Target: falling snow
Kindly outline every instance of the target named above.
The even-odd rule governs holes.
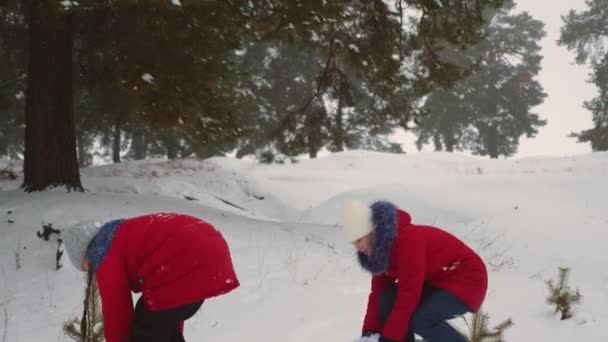
[[[149,83],[152,84],[154,83],[154,78],[151,74],[147,73],[144,73],[141,77],[144,81]]]

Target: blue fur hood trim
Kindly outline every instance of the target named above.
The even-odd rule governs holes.
[[[372,221],[374,229],[372,233],[372,250],[369,256],[359,252],[357,254],[358,260],[361,266],[366,270],[376,275],[384,273],[388,269],[391,249],[394,240],[397,235],[397,207],[391,203],[386,201],[378,201],[373,203],[370,207],[372,211]]]
[[[122,219],[118,219],[104,224],[100,230],[91,242],[88,249],[87,255],[89,260],[90,270],[95,273],[105,257],[110,247],[113,238],[116,232],[120,225],[124,220]]]

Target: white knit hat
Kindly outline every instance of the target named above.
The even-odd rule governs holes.
[[[354,200],[347,200],[343,203],[342,210],[342,230],[345,237],[348,241],[352,243],[361,238],[373,232],[372,211],[369,206],[362,202]]]
[[[65,249],[67,252],[71,262],[78,270],[82,270],[82,264],[88,248],[89,244],[100,230],[102,226],[101,224],[95,221],[84,221],[75,224],[64,230],[61,234]]]

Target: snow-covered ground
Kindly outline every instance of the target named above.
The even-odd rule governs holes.
[[[337,224],[341,199],[356,198],[366,201],[389,199],[411,213],[414,222],[440,226],[467,241],[481,254],[491,268],[489,294],[484,306],[495,324],[511,316],[516,325],[506,332],[506,341],[597,342],[608,341],[608,257],[605,253],[608,242],[608,152],[569,157],[490,160],[456,154],[423,153],[412,156],[353,151],[287,165],[261,165],[254,162],[219,157],[204,161],[180,160],[176,161],[152,160],[96,167],[82,171],[85,193],[68,193],[58,190],[27,194],[18,189],[20,181],[0,181],[0,342],[68,341],[60,328],[63,322],[80,315],[85,275],[71,267],[66,257],[64,267],[55,271],[56,238],[47,242],[35,236],[45,222],[59,229],[79,219],[109,220],[158,211],[180,211],[206,219],[223,232],[231,248],[241,287],[229,294],[207,301],[200,312],[186,323],[186,339],[192,341],[283,341],[287,342],[352,341],[358,337],[369,286],[369,277],[357,266],[352,248],[342,240]],[[558,265],[572,268],[570,283],[585,296],[570,320],[560,322],[545,301],[547,291],[544,280],[556,277]],[[464,322],[459,318],[452,323],[464,329]],[[0,160],[0,168],[9,162]]]

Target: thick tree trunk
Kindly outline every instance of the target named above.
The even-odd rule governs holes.
[[[121,145],[122,124],[120,118],[117,116],[115,120],[114,127],[112,134],[112,147],[113,163],[120,163],[121,161],[120,153]]]
[[[26,98],[26,124],[24,174],[24,182],[22,186],[26,191],[40,191],[52,186],[64,186],[71,190],[82,190],[76,151],[73,105],[72,54],[73,49],[72,24],[72,15],[55,13],[46,0],[33,0],[30,9],[29,38],[30,42]]]
[[[307,141],[307,148],[309,155],[309,157],[313,159],[317,157],[318,152],[322,145],[322,126],[323,122],[322,121],[325,115],[324,108],[320,107],[313,107],[308,115],[306,119],[305,125],[305,129]]]
[[[147,154],[148,136],[146,130],[142,128],[136,130],[136,134],[133,135],[132,142],[132,146],[135,160],[141,160],[145,159]]]
[[[173,160],[177,158],[177,146],[174,144],[169,144],[167,147],[167,157],[168,159]]]
[[[257,150],[256,142],[252,141],[246,143],[239,148],[237,152],[235,157],[238,159],[241,159],[247,155],[255,155]]]
[[[76,140],[77,147],[78,159],[80,167],[87,167],[91,166],[92,162],[91,154],[87,150],[88,145],[87,139],[83,133],[76,132],[77,142]]]
[[[167,158],[173,160],[177,158],[178,156],[179,145],[176,137],[175,130],[172,128],[168,128],[163,135],[164,144],[166,149],[166,154]]]
[[[488,130],[488,134],[486,142],[487,142],[487,148],[489,156],[494,159],[498,158],[499,154],[498,149],[498,132],[496,127],[494,126],[490,126]]]
[[[447,130],[444,132],[443,139],[446,151],[448,152],[452,152],[454,151],[454,147],[456,144],[456,140],[454,136],[454,134],[451,130]]]
[[[443,146],[441,140],[441,135],[438,133],[437,133],[433,135],[433,142],[435,150],[436,151],[441,151],[443,150]]]
[[[315,148],[311,146],[310,148],[309,146],[309,157],[312,159],[318,158],[317,157],[318,150]]]
[[[343,102],[341,97],[338,100],[337,110],[335,120],[334,142],[335,147],[337,151],[344,151],[344,146],[345,136],[343,124],[343,110],[342,112]]]

